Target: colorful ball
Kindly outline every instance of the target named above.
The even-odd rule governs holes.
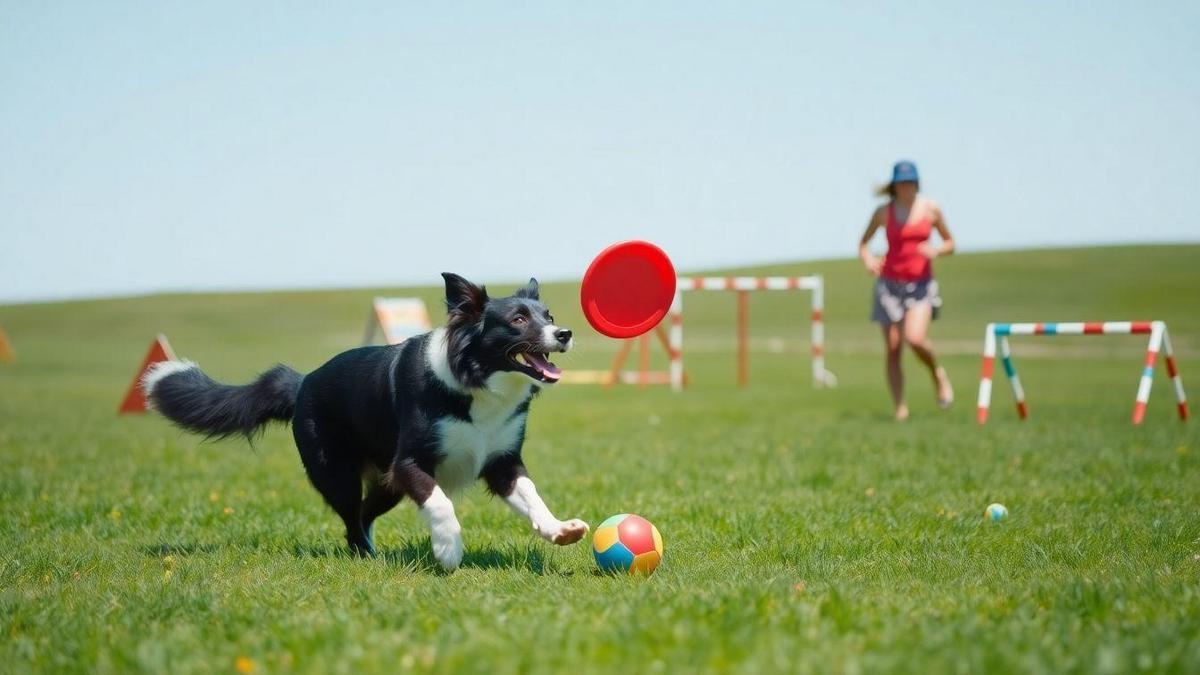
[[[606,519],[597,527],[593,536],[593,552],[598,565],[604,572],[640,574],[650,575],[662,560],[664,549],[660,534],[653,524],[638,515],[630,514],[619,514]]]
[[[988,506],[985,511],[985,518],[993,522],[998,522],[1008,518],[1008,510],[1004,505],[997,503],[993,503]]]

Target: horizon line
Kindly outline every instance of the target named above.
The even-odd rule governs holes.
[[[376,284],[358,284],[315,286],[276,286],[206,287],[187,289],[163,288],[131,293],[105,293],[74,295],[48,296],[14,299],[0,298],[0,308],[32,305],[124,300],[181,295],[233,295],[257,293],[296,293],[365,291],[373,289],[432,288],[437,284],[384,283]],[[1006,253],[1085,249],[1187,246],[1200,246],[1200,238],[1192,240],[1173,240],[1133,242],[1125,241],[1096,242],[1085,244],[1051,244],[1026,247],[987,247],[955,252],[954,257]],[[854,256],[826,257],[762,260],[700,268],[678,274],[688,276],[716,273],[728,269],[811,263],[830,263],[852,261]],[[574,283],[579,281],[581,277],[539,279],[540,283],[555,284]],[[518,281],[486,279],[481,283],[490,284],[522,283]]]

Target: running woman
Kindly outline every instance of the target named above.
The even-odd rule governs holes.
[[[876,278],[871,320],[881,325],[887,351],[886,364],[887,379],[894,405],[895,420],[904,422],[910,414],[904,396],[904,378],[901,363],[902,348],[906,342],[928,370],[933,381],[939,406],[946,410],[953,402],[954,393],[945,369],[939,367],[927,333],[930,321],[937,318],[942,304],[931,262],[936,257],[953,254],[956,246],[937,203],[919,194],[919,177],[915,163],[901,160],[894,165],[891,181],[878,190],[878,195],[889,200],[874,211],[860,242],[859,255],[868,272]],[[888,250],[882,261],[870,253],[869,243],[879,228],[885,228]],[[934,247],[929,241],[933,230],[938,233],[942,243]]]

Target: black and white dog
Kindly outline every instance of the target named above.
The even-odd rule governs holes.
[[[563,373],[547,359],[550,352],[567,352],[573,343],[571,330],[559,327],[541,300],[535,278],[509,298],[489,299],[485,288],[454,274],[445,273],[448,324],[396,346],[366,347],[345,351],[306,376],[279,364],[243,387],[215,383],[193,363],[181,360],[157,364],[141,381],[149,404],[182,428],[212,436],[252,435],[271,420],[291,422],[297,447],[311,483],[346,524],[346,538],[353,552],[373,555],[372,524],[407,495],[430,525],[434,556],[446,570],[456,569],[463,556],[461,529],[448,495],[481,479],[543,538],[561,546],[579,541],[590,528],[581,520],[558,520],[543,502],[522,463],[521,454],[530,402],[541,387],[554,384]]]

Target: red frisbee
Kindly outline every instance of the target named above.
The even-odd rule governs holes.
[[[663,250],[648,242],[635,240],[615,244],[602,251],[592,262],[583,277],[580,298],[585,317],[597,331],[609,337],[625,339],[640,336],[656,327],[669,310],[676,290],[676,273],[670,260]]]

